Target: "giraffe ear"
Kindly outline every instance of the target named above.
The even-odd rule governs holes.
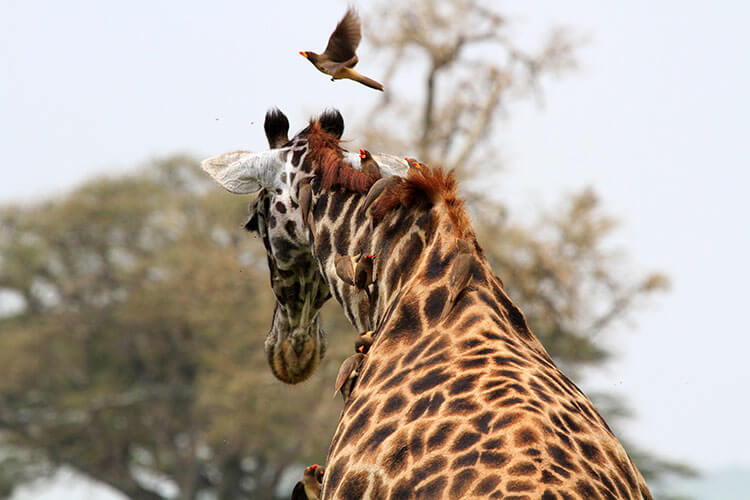
[[[246,194],[255,192],[262,188],[273,189],[282,186],[279,176],[282,163],[278,150],[271,150],[258,153],[243,151],[234,151],[209,158],[201,162],[201,168],[223,187],[230,192],[237,194]]]

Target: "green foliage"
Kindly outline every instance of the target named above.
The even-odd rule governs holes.
[[[68,464],[136,498],[158,498],[143,479],[145,473],[155,474],[175,485],[186,499],[201,491],[213,491],[221,498],[261,498],[261,492],[272,491],[284,469],[295,461],[320,460],[330,438],[338,409],[330,394],[332,367],[299,389],[281,387],[267,369],[262,343],[273,306],[261,244],[241,231],[246,201],[206,187],[208,182],[192,159],[176,157],[155,164],[130,177],[92,181],[62,199],[24,207],[11,206],[0,209],[3,227],[0,243],[0,288],[24,298],[25,309],[0,321],[0,360],[5,370],[0,382],[0,430],[7,455],[3,460],[2,492],[41,468]]]

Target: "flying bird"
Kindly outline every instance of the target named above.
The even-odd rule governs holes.
[[[337,25],[329,40],[326,48],[321,55],[311,51],[301,51],[300,54],[309,60],[319,71],[332,77],[332,81],[339,79],[351,79],[377,90],[383,91],[383,85],[378,82],[359,73],[353,69],[358,62],[356,50],[361,40],[361,21],[355,10],[351,6]]]
[[[380,169],[378,164],[367,150],[360,149],[360,157],[361,161],[360,166],[362,172],[369,175],[375,176],[379,178],[381,175]]]
[[[303,479],[296,483],[292,493],[291,500],[319,500],[322,486],[322,480],[325,469],[317,464],[315,464],[307,467],[303,473]]]

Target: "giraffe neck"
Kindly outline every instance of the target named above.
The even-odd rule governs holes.
[[[313,188],[317,196],[311,213],[314,230],[311,234],[313,252],[332,294],[342,306],[348,319],[359,331],[378,330],[389,320],[395,307],[410,309],[408,304],[425,299],[424,311],[412,311],[413,323],[411,327],[418,336],[423,328],[419,323],[419,312],[431,323],[440,321],[449,324],[459,318],[461,309],[476,301],[484,304],[484,313],[491,317],[511,337],[521,340],[546,357],[547,353],[527,327],[524,316],[505,294],[484,255],[479,251],[475,251],[475,267],[471,283],[471,298],[457,301],[454,313],[442,318],[443,306],[448,296],[448,269],[457,252],[455,242],[456,230],[441,204],[408,208],[400,206],[378,220],[362,209],[365,195],[340,189],[322,191],[313,179]],[[374,280],[369,296],[364,292],[344,283],[336,274],[334,260],[335,254],[352,256],[363,253],[375,255]]]

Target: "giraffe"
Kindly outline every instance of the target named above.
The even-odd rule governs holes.
[[[239,194],[263,189],[247,227],[261,234],[269,254],[272,282],[278,300],[291,300],[290,286],[310,310],[304,319],[317,318],[318,306],[331,294],[342,306],[346,317],[360,331],[372,331],[373,340],[348,393],[329,449],[321,498],[480,498],[533,499],[651,498],[644,479],[602,417],[581,390],[561,372],[528,327],[524,315],[510,300],[485,257],[457,195],[454,176],[429,167],[408,170],[407,164],[387,155],[374,155],[384,177],[409,174],[406,178],[390,182],[374,200],[366,194],[379,179],[359,171],[358,157],[339,147],[344,119],[335,110],[324,113],[282,147],[260,153],[232,152],[205,160],[201,166],[226,189]],[[366,292],[342,281],[336,273],[336,257],[374,254],[373,282]],[[460,253],[471,258],[471,276],[465,288],[457,292],[449,287],[452,264]],[[275,267],[294,260],[301,273],[284,277],[284,287],[274,285]],[[309,213],[300,214],[299,195],[310,190]],[[284,225],[270,219],[282,213]],[[452,293],[454,304],[446,309],[445,302]]]

